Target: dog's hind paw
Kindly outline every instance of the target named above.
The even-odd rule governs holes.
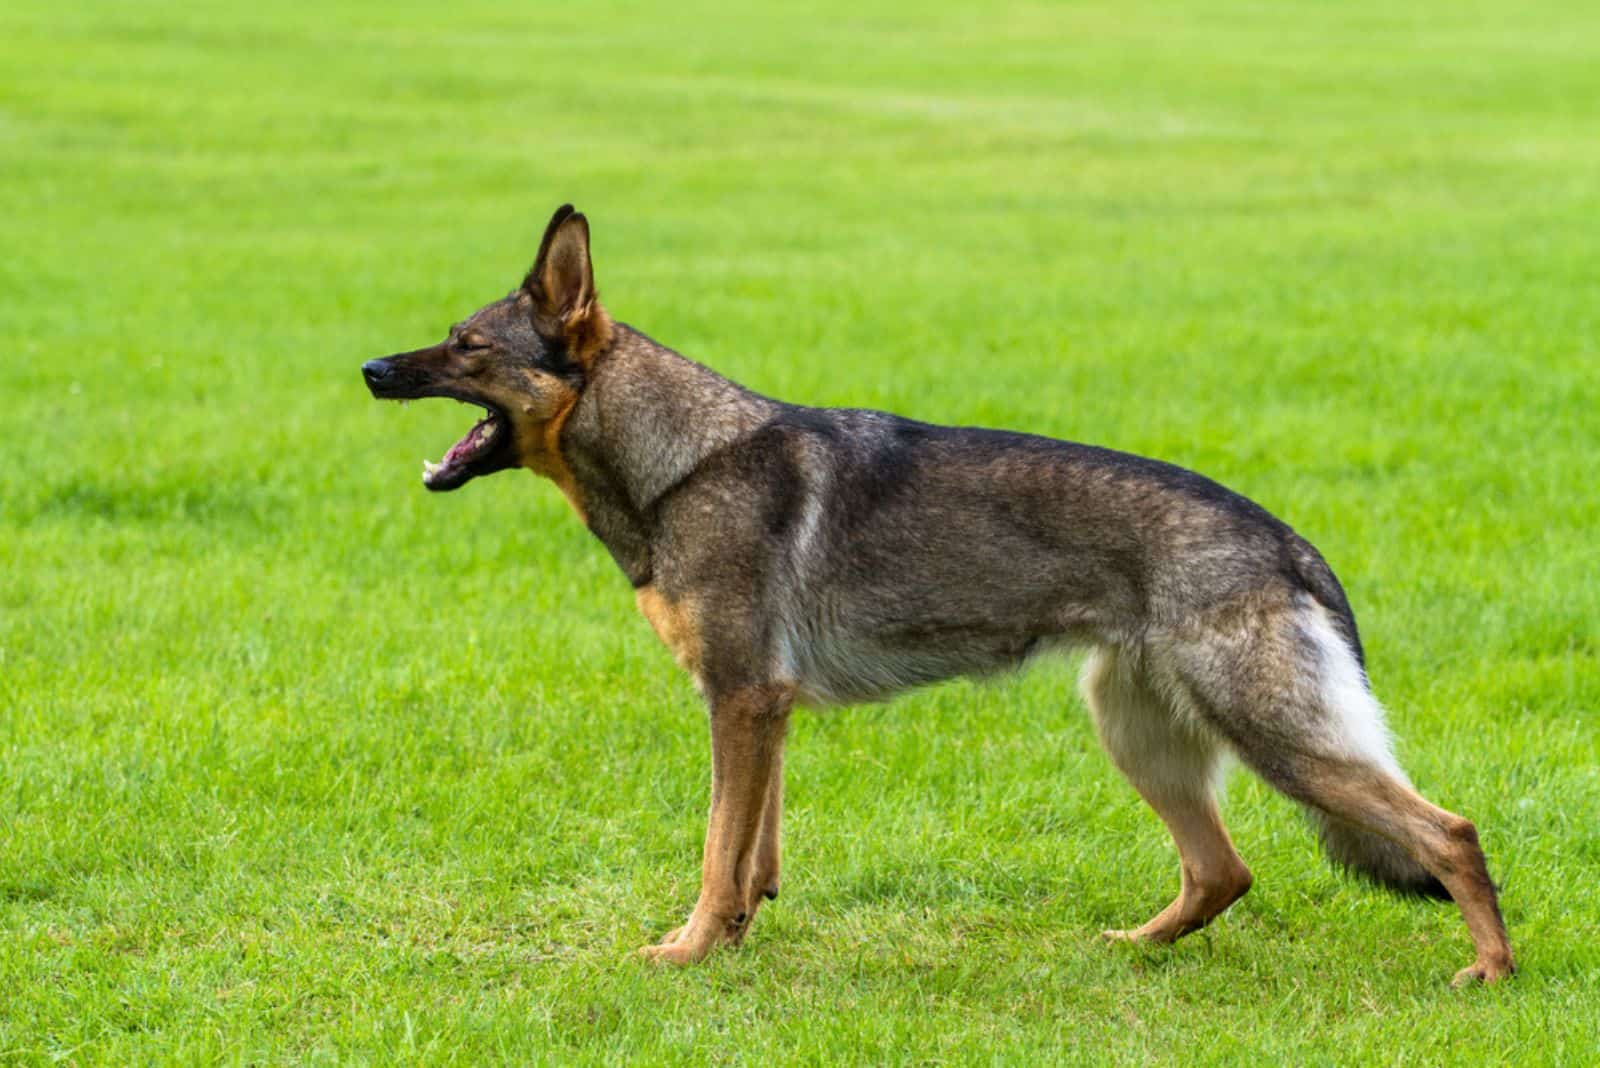
[[[1515,967],[1511,960],[1487,960],[1480,958],[1472,965],[1457,972],[1452,980],[1451,987],[1458,988],[1477,983],[1494,983],[1507,978],[1515,974]]]

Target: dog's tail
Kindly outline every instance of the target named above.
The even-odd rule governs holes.
[[[1299,560],[1317,603],[1301,617],[1315,650],[1322,706],[1331,716],[1345,754],[1375,766],[1409,785],[1409,779],[1396,762],[1384,710],[1371,692],[1352,610],[1330,569],[1314,549],[1302,542],[1311,557]],[[1336,867],[1401,895],[1449,901],[1452,897],[1439,880],[1399,845],[1309,804],[1307,809],[1319,832],[1325,854]]]
[[[1324,852],[1336,866],[1367,881],[1401,895],[1447,901],[1453,900],[1441,882],[1393,842],[1314,809],[1308,809],[1319,830]]]
[[[1395,760],[1394,744],[1381,706],[1371,690],[1355,636],[1355,622],[1346,603],[1342,625],[1337,611],[1314,612],[1315,619],[1324,625],[1309,627],[1320,660],[1323,702],[1337,722],[1349,754],[1369,761],[1404,783],[1411,782]],[[1407,897],[1422,897],[1449,902],[1451,891],[1398,844],[1314,807],[1307,806],[1330,861],[1353,875]],[[1333,633],[1328,622],[1339,630]]]

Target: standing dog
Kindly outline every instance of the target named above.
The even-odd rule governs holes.
[[[485,409],[485,416],[436,464],[424,462],[423,484],[439,492],[503,468],[526,467],[553,480],[635,587],[638,607],[708,701],[714,766],[700,896],[686,923],[643,953],[658,960],[687,963],[743,938],[760,904],[778,894],[782,750],[791,706],[869,701],[954,676],[995,672],[1061,646],[1091,647],[1081,685],[1106,750],[1171,831],[1181,856],[1181,892],[1144,925],[1107,938],[1168,942],[1203,927],[1247,891],[1252,878],[1223,827],[1214,795],[1220,758],[1229,751],[1313,814],[1332,860],[1396,891],[1455,900],[1471,933],[1477,957],[1455,980],[1496,980],[1513,972],[1512,953],[1473,824],[1422,799],[1395,762],[1380,706],[1370,692],[1355,622],[1340,583],[1314,548],[1258,505],[1192,472],[1154,460],[1025,434],[927,425],[874,411],[803,408],[757,395],[612,320],[596,299],[586,219],[565,205],[551,218],[532,270],[512,294],[477,311],[435,346],[367,362],[362,373],[376,398],[450,397]]]

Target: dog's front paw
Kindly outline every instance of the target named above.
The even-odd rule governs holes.
[[[720,945],[738,945],[747,926],[747,915],[743,914],[730,921],[704,915],[696,911],[687,923],[671,932],[657,944],[640,948],[638,955],[654,962],[684,965],[698,962]]]
[[[642,947],[638,952],[641,957],[654,963],[684,966],[695,963],[704,958],[710,952],[711,946],[702,946],[684,942],[676,942]]]
[[[1183,932],[1148,924],[1136,929],[1116,929],[1101,931],[1100,938],[1104,941],[1114,943],[1142,943],[1165,944],[1175,941]]]

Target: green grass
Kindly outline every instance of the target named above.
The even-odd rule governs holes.
[[[10,2],[0,12],[0,880],[0,1059],[29,1062],[936,1062],[1585,1063],[1600,1032],[1600,652],[1594,464],[1600,452],[1600,126],[1600,10],[1591,3],[912,4],[789,12],[575,4],[142,4]],[[653,971],[629,954],[681,920],[695,894],[708,762],[703,711],[633,608],[629,587],[550,487],[516,472],[429,497],[416,472],[464,428],[458,407],[371,403],[356,372],[363,358],[420,345],[521,277],[550,208],[568,198],[591,215],[599,283],[615,315],[758,389],[796,401],[886,407],[929,420],[1020,428],[1152,454],[1199,469],[1262,501],[1318,544],[1347,581],[1408,768],[1423,790],[1481,826],[1523,971],[1510,985],[1452,993],[1445,983],[1471,952],[1454,910],[1396,901],[1333,875],[1292,806],[1244,775],[1228,786],[1228,818],[1257,888],[1211,929],[1166,951],[1100,945],[1097,931],[1142,920],[1176,889],[1176,858],[1163,831],[1097,749],[1066,662],[986,687],[954,684],[879,706],[797,716],[789,751],[785,889],[742,949],[687,971]]]

